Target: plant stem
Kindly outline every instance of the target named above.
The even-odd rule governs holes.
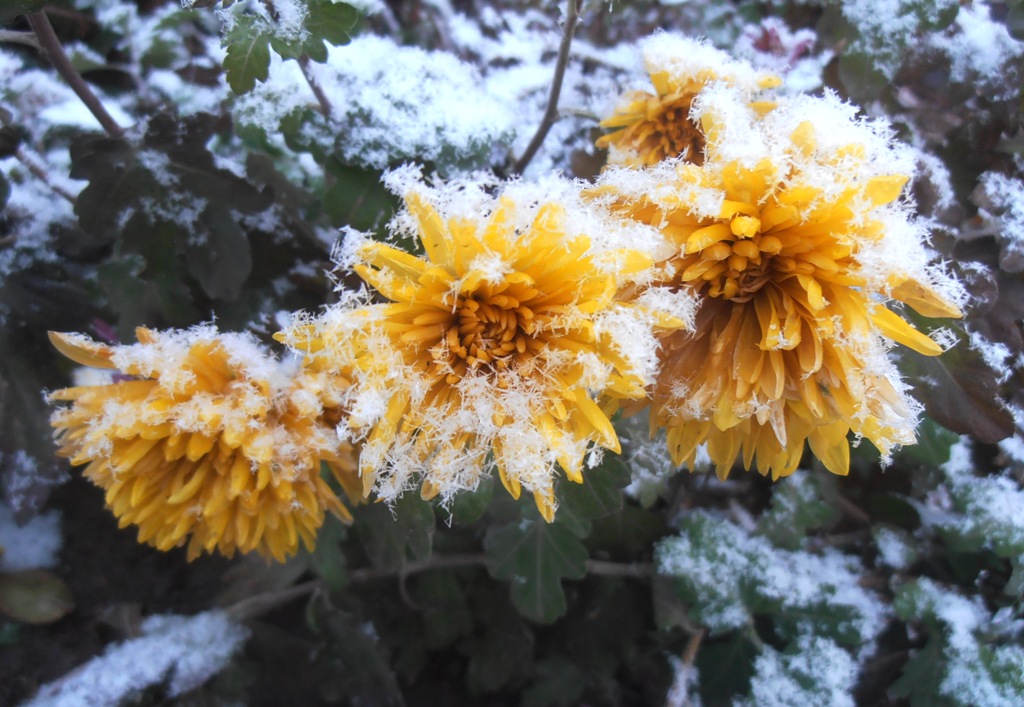
[[[455,554],[436,556],[424,561],[412,562],[399,569],[362,568],[348,573],[348,579],[352,584],[396,577],[403,578],[430,570],[460,567],[484,566],[488,559],[482,554]],[[258,616],[297,599],[325,589],[324,581],[315,579],[277,591],[258,594],[235,603],[226,609],[227,613],[235,619],[242,620]],[[641,563],[628,564],[594,560],[587,560],[587,570],[589,575],[612,577],[631,577],[644,578],[653,576],[655,572],[652,565]]]
[[[540,125],[536,133],[521,157],[512,168],[511,175],[520,175],[531,162],[558,116],[557,106],[568,61],[570,48],[579,16],[582,0],[568,0],[563,34],[556,63],[555,71],[550,89],[547,106]]]
[[[42,51],[52,64],[58,73],[69,85],[99,122],[109,136],[116,138],[123,136],[123,130],[109,114],[101,102],[71,63],[60,42],[45,12],[39,11],[27,15],[30,26],[41,46]]]
[[[22,148],[18,148],[15,154],[16,159],[24,165],[29,171],[33,175],[49,187],[54,192],[72,204],[76,202],[76,197],[62,187],[51,182],[48,174],[44,167],[31,156]]]
[[[306,54],[302,54],[298,59],[300,69],[306,81],[318,102],[321,111],[327,119],[332,117],[332,105],[321,87],[312,75],[309,69],[310,57]],[[263,5],[272,21],[276,23],[280,21],[280,15],[272,0],[261,0]]]
[[[319,104],[322,113],[330,120],[333,115],[333,107],[322,88],[313,76],[310,70],[310,58],[306,53],[299,57],[298,62],[303,75]]]
[[[22,31],[0,30],[0,42],[5,42],[21,44],[32,47],[37,50],[41,50],[41,46],[33,32]]]

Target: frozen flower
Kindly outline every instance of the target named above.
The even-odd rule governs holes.
[[[618,452],[620,443],[609,419],[617,399],[643,398],[657,366],[655,327],[677,328],[684,320],[657,307],[657,295],[630,304],[616,299],[622,285],[646,278],[653,258],[636,248],[662,242],[656,230],[629,223],[611,227],[581,200],[574,184],[553,180],[542,185],[510,184],[495,198],[479,185],[458,183],[430,189],[406,171],[391,176],[392,188],[405,195],[406,208],[395,223],[398,238],[418,239],[424,250],[422,257],[380,242],[353,241],[357,234],[348,234],[354,270],[387,304],[370,304],[354,295],[312,320],[298,323],[277,337],[307,355],[308,366],[344,373],[347,415],[338,428],[342,437],[364,440],[359,463],[365,491],[390,501],[419,480],[423,497],[449,499],[460,490],[475,488],[482,473],[496,469],[507,491],[517,498],[523,488],[532,493],[542,516],[551,521],[557,504],[553,493],[556,463],[571,481],[582,482],[584,464],[600,457],[593,445]]]
[[[853,109],[830,96],[797,98],[759,117],[733,89],[721,85],[705,91],[693,109],[708,134],[707,158],[701,166],[673,161],[645,170],[618,169],[607,172],[593,192],[608,197],[621,214],[658,227],[675,245],[670,284],[702,300],[693,332],[671,333],[663,342],[661,373],[652,393],[653,426],[667,428],[669,450],[676,464],[692,461],[699,445],[705,444],[719,476],[725,477],[738,457],[774,478],[791,474],[799,464],[805,441],[830,472],[846,475],[849,463],[848,432],[868,438],[887,456],[894,445],[913,443],[918,406],[908,395],[888,355],[889,339],[930,357],[941,353],[941,347],[885,304],[896,299],[927,317],[958,317],[959,287],[929,263],[924,227],[912,218],[908,201],[899,199],[913,167],[913,157],[893,144],[885,127],[856,120]]]
[[[712,82],[725,82],[741,88],[751,97],[760,89],[775,87],[780,84],[779,78],[732,59],[728,55],[705,42],[663,33],[649,38],[642,45],[644,60],[655,93],[637,90],[626,93],[612,116],[602,121],[600,126],[613,130],[597,140],[596,146],[609,149],[609,163],[633,166],[653,165],[667,158],[681,157],[698,165],[703,161],[705,138],[701,124],[691,116],[692,102],[705,87]],[[768,110],[774,103],[752,103],[758,110]]]
[[[332,429],[339,413],[324,409],[317,395],[310,392],[303,373],[295,374],[243,335],[220,333],[208,326],[180,332],[157,332],[139,327],[136,345],[105,346],[80,335],[51,333],[51,340],[62,353],[79,364],[120,371],[106,384],[66,388],[52,393],[49,399],[73,404],[54,413],[51,421],[63,455],[76,465],[87,464],[83,474],[106,491],[106,501],[122,526],[138,525],[138,539],[165,551],[188,542],[188,559],[216,550],[227,556],[253,550],[280,561],[297,551],[300,540],[310,549],[328,510],[347,522],[352,517],[320,475],[321,461],[331,468],[338,481],[350,487],[356,464],[351,446],[340,443]]]

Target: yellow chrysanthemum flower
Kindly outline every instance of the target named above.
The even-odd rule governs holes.
[[[188,559],[216,550],[227,556],[254,550],[279,562],[297,551],[300,540],[310,549],[328,510],[347,522],[352,517],[320,475],[321,462],[326,462],[342,485],[351,488],[356,468],[352,445],[340,443],[333,429],[341,415],[325,408],[308,382],[269,356],[246,337],[202,327],[183,332],[159,332],[138,328],[138,345],[111,347],[93,342],[85,336],[51,333],[51,341],[64,355],[82,365],[115,370],[122,373],[107,384],[73,387],[53,392],[49,399],[73,404],[54,413],[51,421],[61,446],[58,453],[77,465],[86,464],[84,475],[106,491],[106,501],[122,526],[138,525],[138,539],[165,551],[188,542]]]
[[[887,355],[887,338],[931,357],[943,350],[884,303],[898,299],[927,317],[958,317],[958,287],[929,265],[922,226],[914,222],[899,197],[913,167],[913,158],[894,147],[881,127],[856,121],[852,110],[830,97],[796,99],[759,118],[735,92],[721,86],[702,99],[699,116],[711,138],[704,165],[676,163],[641,171],[624,169],[607,173],[593,193],[612,197],[620,214],[657,226],[675,245],[671,282],[680,291],[702,298],[694,330],[665,337],[660,377],[652,392],[652,426],[667,428],[669,449],[676,464],[692,463],[698,446],[704,443],[720,477],[725,477],[738,457],[774,478],[791,474],[799,464],[805,440],[830,472],[846,475],[849,464],[848,432],[870,439],[886,456],[894,445],[913,443],[917,411]]]
[[[632,91],[626,94],[612,116],[601,121],[600,126],[612,131],[596,140],[596,147],[609,149],[609,164],[637,167],[653,165],[665,159],[680,157],[699,166],[704,160],[705,137],[701,125],[691,117],[692,102],[708,84],[721,81],[744,88],[752,97],[757,90],[777,87],[781,80],[774,75],[757,71],[747,64],[735,60],[705,42],[662,33],[647,39],[642,46],[644,60],[654,91]],[[769,110],[775,103],[761,101],[750,104],[761,111]]]
[[[608,417],[615,403],[598,404],[599,397],[642,398],[656,367],[654,327],[677,328],[683,319],[658,309],[656,296],[632,305],[615,300],[623,283],[646,276],[652,258],[626,246],[639,233],[656,242],[658,233],[635,225],[608,231],[571,185],[560,182],[537,186],[511,184],[496,200],[477,187],[453,185],[432,190],[418,183],[399,183],[409,173],[393,176],[393,188],[405,194],[406,208],[398,222],[422,244],[425,254],[420,257],[383,243],[367,241],[352,246],[354,269],[388,304],[343,303],[310,322],[300,323],[277,337],[307,355],[309,365],[342,373],[351,382],[344,405],[349,414],[338,429],[341,435],[363,440],[359,466],[365,490],[390,501],[419,480],[422,496],[448,499],[460,490],[475,488],[481,474],[494,467],[509,493],[532,492],[542,516],[551,521],[556,507],[553,489],[556,463],[572,481],[582,482],[585,461],[600,458],[593,444],[618,453],[620,443]]]

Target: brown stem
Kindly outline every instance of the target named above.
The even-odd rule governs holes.
[[[536,133],[521,157],[512,168],[511,175],[521,174],[533,159],[558,116],[557,106],[568,61],[570,48],[579,16],[582,0],[567,0],[567,14],[553,78],[549,94],[547,106],[540,125]]]
[[[323,115],[329,119],[333,117],[333,107],[325,93],[310,71],[310,57],[304,54],[299,57],[298,62],[303,75],[318,102]]]
[[[700,628],[697,632],[693,633],[690,638],[684,651],[682,658],[684,664],[688,666],[693,666],[694,662],[701,643],[706,633],[706,629]]]
[[[51,182],[49,176],[44,167],[40,164],[22,148],[18,148],[14,156],[29,170],[29,172],[49,187],[54,192],[72,204],[76,202],[76,197],[62,187]]]
[[[587,560],[587,572],[592,575],[603,576],[633,577],[642,578],[653,577],[656,573],[654,566],[646,563],[632,563],[628,564],[595,560]]]
[[[33,33],[24,31],[0,30],[0,42],[4,42],[21,44],[32,47],[37,50],[41,50],[41,46]]]
[[[59,40],[45,12],[39,11],[27,16],[30,25],[44,53],[59,74],[69,85],[99,122],[109,136],[116,138],[123,136],[123,130],[113,119],[85,81],[72,65]]]
[[[366,568],[355,570],[348,574],[349,581],[354,583],[365,582],[396,577],[404,578],[414,574],[436,569],[479,566],[485,565],[487,560],[484,554],[454,554],[436,556],[428,560],[410,563],[399,569],[388,569]],[[261,615],[301,597],[307,596],[325,588],[323,581],[318,579],[306,582],[281,590],[255,595],[235,603],[226,609],[227,613],[235,619],[242,620]],[[587,574],[612,577],[649,577],[655,575],[654,566],[642,563],[625,564],[605,561],[587,560]]]

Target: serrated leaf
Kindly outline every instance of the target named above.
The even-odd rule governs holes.
[[[950,701],[941,696],[938,690],[945,674],[946,662],[943,652],[941,639],[932,636],[924,647],[911,656],[904,666],[901,676],[891,687],[892,694],[898,697],[909,698],[912,707],[924,707],[950,705]]]
[[[70,612],[74,607],[74,601],[69,587],[63,580],[47,570],[24,570],[26,571],[0,573],[0,611],[8,616],[24,623],[43,624],[55,622]]]
[[[538,623],[551,623],[566,612],[566,602],[561,583],[562,579],[580,579],[586,575],[587,550],[571,530],[558,524],[548,524],[540,520],[524,520],[519,522],[489,529],[484,544],[488,568],[493,577],[510,581],[513,603],[524,616]]]
[[[435,519],[432,506],[416,495],[409,493],[397,500],[392,508],[382,502],[358,509],[355,525],[360,541],[370,561],[378,568],[393,570],[402,568],[408,560],[417,561],[429,559],[432,549],[432,542],[435,529]]]
[[[225,42],[226,54],[223,64],[228,82],[233,92],[239,95],[247,93],[253,89],[257,81],[264,82],[269,74],[271,32],[262,20],[246,16],[237,17],[236,25],[227,35]]]
[[[313,60],[323,63],[328,56],[323,42],[336,46],[348,44],[351,38],[349,33],[358,18],[358,11],[352,6],[342,3],[335,3],[330,0],[318,0],[307,5],[309,12],[305,21],[305,28],[310,35],[303,45],[304,50]]]

